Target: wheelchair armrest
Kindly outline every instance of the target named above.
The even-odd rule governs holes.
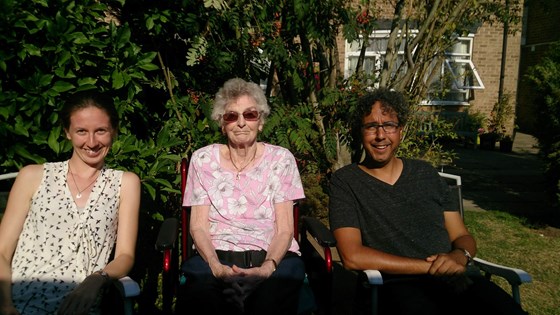
[[[137,296],[140,294],[140,288],[137,282],[127,276],[124,277],[119,279],[119,281],[121,284],[124,290],[124,296],[128,298],[128,297],[132,297]]]
[[[525,283],[529,283],[533,280],[530,274],[523,270],[504,266],[492,263],[479,258],[474,258],[475,265],[482,271],[487,273],[501,277],[507,280],[510,284],[515,285],[519,285]]]
[[[160,228],[156,242],[155,246],[157,250],[162,251],[174,248],[177,241],[179,229],[179,221],[175,218],[169,218],[164,220]]]
[[[305,216],[301,218],[304,229],[323,247],[332,247],[336,246],[336,240],[332,234],[332,233],[322,222],[317,219],[312,217],[307,217]]]

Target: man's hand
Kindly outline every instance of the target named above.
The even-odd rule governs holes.
[[[101,289],[105,283],[106,279],[100,275],[90,275],[76,288],[66,296],[64,300],[60,306],[57,315],[75,315],[88,314],[90,310],[94,305]]]
[[[435,276],[450,276],[455,275],[462,274],[466,272],[466,263],[464,262],[465,258],[461,252],[454,250],[449,253],[433,255],[426,258],[426,261],[431,263],[428,273]]]

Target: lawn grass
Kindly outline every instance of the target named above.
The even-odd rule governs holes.
[[[533,315],[541,315],[560,314],[560,233],[557,229],[547,228],[531,227],[524,220],[506,213],[495,211],[466,211],[465,220],[467,226],[477,241],[478,249],[477,257],[496,263],[525,270],[533,277],[532,283],[521,285],[521,300],[523,308]],[[510,293],[510,286],[504,281],[495,281]]]

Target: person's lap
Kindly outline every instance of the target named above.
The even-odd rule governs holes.
[[[260,284],[258,288],[247,298],[245,314],[295,314],[298,303],[299,290],[305,275],[305,268],[301,258],[292,256],[284,259],[279,263],[278,267],[271,277]],[[177,303],[177,309],[181,311],[186,310],[193,314],[235,314],[235,306],[226,302],[222,292],[228,286],[222,281],[215,278],[206,262],[199,256],[194,256],[183,264],[182,269],[187,279],[185,286],[181,290]],[[227,262],[221,262],[230,266]]]
[[[468,286],[463,289],[462,285],[457,285],[452,281],[446,281],[433,277],[423,277],[413,280],[401,279],[382,285],[379,290],[379,306],[380,314],[403,315],[419,315],[424,314],[428,315],[447,314],[476,314],[480,313],[512,315],[521,314],[526,314],[516,302],[503,290],[492,282],[482,277],[471,277]],[[463,279],[461,283],[465,284]]]

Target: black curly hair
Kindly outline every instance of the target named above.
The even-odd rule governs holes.
[[[365,117],[371,113],[372,107],[376,102],[380,102],[382,110],[388,113],[392,112],[396,113],[398,120],[400,126],[405,126],[408,120],[410,110],[408,102],[405,96],[402,92],[397,91],[386,88],[378,88],[359,97],[352,112],[350,120],[351,128],[351,136],[352,140],[350,144],[352,155],[351,159],[354,163],[360,161],[362,155],[362,151],[361,147],[362,135],[361,131],[364,117]]]
[[[396,113],[398,120],[400,126],[405,126],[409,116],[409,105],[406,98],[403,93],[387,88],[378,88],[378,89],[371,91],[360,97],[357,101],[356,106],[352,120],[352,128],[355,134],[359,133],[362,126],[363,118],[370,114],[373,106],[376,102],[380,102],[383,112],[392,112]]]

